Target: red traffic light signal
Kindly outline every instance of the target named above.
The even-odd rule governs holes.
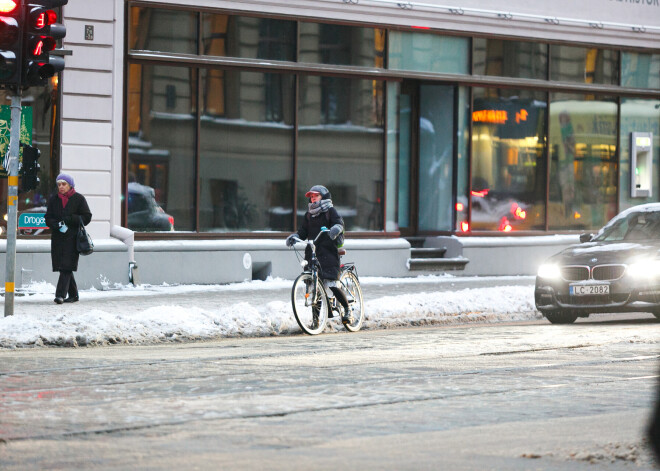
[[[21,24],[22,16],[22,11],[20,0],[0,0],[0,85],[17,85],[20,81],[22,46]]]
[[[20,4],[19,0],[0,0],[0,14],[10,14],[16,11],[20,5]]]
[[[61,24],[57,23],[57,13],[51,9],[66,4],[69,0],[32,0],[26,7],[24,35],[24,49],[25,55],[23,60],[22,85],[26,87],[45,84],[47,79],[64,69],[64,59],[60,57],[51,57],[49,53],[57,47],[57,40],[66,37],[66,28]]]

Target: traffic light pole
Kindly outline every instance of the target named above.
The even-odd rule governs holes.
[[[5,306],[4,317],[13,315],[14,311],[15,278],[16,258],[17,223],[18,213],[17,209],[18,205],[18,177],[20,138],[21,106],[21,88],[17,87],[16,93],[11,98],[11,122],[8,166],[7,170],[8,176],[7,225],[6,269],[5,288],[5,297],[4,302]]]

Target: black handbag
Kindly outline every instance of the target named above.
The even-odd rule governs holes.
[[[91,237],[86,230],[83,222],[82,217],[79,216],[79,221],[80,223],[78,231],[76,244],[77,250],[81,255],[88,255],[93,253],[94,245]]]

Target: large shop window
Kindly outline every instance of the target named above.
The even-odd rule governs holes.
[[[549,230],[573,229],[578,230],[599,228],[616,214],[617,208],[616,194],[617,190],[617,106],[614,98],[598,97],[560,93],[553,93],[550,100],[549,147],[550,164],[549,213]]]
[[[514,77],[546,80],[547,76],[547,45],[543,43],[504,40],[489,38],[473,38],[473,74],[480,75]]]
[[[550,45],[550,53],[551,59],[550,80],[593,84],[619,85],[619,72],[618,51],[609,49],[603,49],[592,47],[580,47],[557,45]]]
[[[303,195],[314,184],[324,184],[331,191],[334,204],[345,221],[347,230],[360,231],[383,230],[384,124],[384,85],[382,81],[319,76],[300,76],[297,183],[298,213],[297,223],[300,225],[308,203]]]
[[[142,65],[131,64],[129,71],[129,127],[128,150],[127,224],[129,228],[138,231],[195,231],[195,161],[197,81],[195,69],[181,67]]]
[[[660,100],[629,98],[623,98],[621,104],[620,141],[621,146],[620,159],[619,202],[619,211],[635,205],[650,202],[657,202],[660,198],[659,185],[660,163]],[[631,174],[630,161],[631,137],[632,132],[652,133],[653,137],[652,150],[653,161],[652,168],[652,195],[647,198],[631,198]]]
[[[293,228],[292,183],[294,128],[293,124],[295,83],[294,75],[234,71],[202,70],[203,99],[200,138],[200,231],[214,232],[263,230],[278,231],[289,231]],[[225,105],[220,113],[215,104],[217,92],[224,93]],[[218,73],[223,75],[222,86],[215,80]]]
[[[45,87],[33,87],[23,92],[22,103],[20,141],[37,146],[41,153],[39,161],[40,169],[37,189],[27,192],[20,191],[22,181],[19,181],[18,213],[45,213],[48,197],[57,190],[55,179],[59,171],[60,150],[58,77],[51,78]],[[3,90],[0,94],[0,103],[7,103],[0,107],[0,155],[5,156],[9,149],[11,115],[10,102],[10,93]],[[6,238],[7,221],[6,219],[7,209],[8,182],[5,169],[0,165],[0,236]],[[19,235],[31,236],[50,233],[50,229],[20,229]]]
[[[473,130],[472,145],[471,218],[472,230],[482,230],[508,232],[512,231],[545,229],[545,191],[546,169],[543,155],[547,106],[544,93],[524,90],[475,88],[473,92],[473,109],[472,116]]]

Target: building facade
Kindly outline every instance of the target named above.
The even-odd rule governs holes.
[[[43,150],[41,188],[23,197],[18,211],[37,211],[59,171],[72,173],[95,214],[89,230],[100,243],[94,266],[94,285],[101,279],[125,281],[124,265],[134,257],[146,282],[212,282],[295,273],[295,258],[278,244],[300,224],[306,209],[305,191],[314,184],[326,184],[346,225],[348,239],[366,273],[400,275],[408,274],[409,245],[401,238],[449,238],[466,248],[503,235],[540,236],[593,231],[628,206],[660,200],[660,6],[657,0],[561,0],[548,4],[521,1],[397,2],[378,0],[216,1],[132,1],[71,0],[60,12],[67,27],[65,72],[45,90],[31,90],[24,103],[33,110],[34,139]],[[18,250],[33,253],[44,234],[23,230]],[[641,144],[634,167],[630,165],[633,145]],[[212,276],[202,275],[198,264],[211,265]],[[489,273],[473,268],[483,262],[471,259],[472,273]],[[27,271],[39,271],[36,257]]]

